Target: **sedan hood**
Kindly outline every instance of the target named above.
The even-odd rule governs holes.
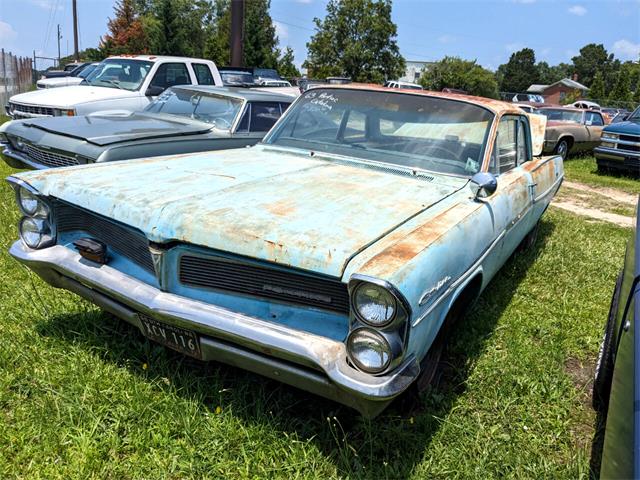
[[[95,115],[72,117],[48,117],[22,121],[22,125],[86,141],[96,145],[103,146],[125,141],[172,136],[188,135],[208,132],[212,128],[200,123],[191,123],[178,117],[173,118],[167,115],[155,116],[137,113],[124,116],[120,115]]]
[[[79,104],[102,100],[125,98],[140,96],[138,92],[125,90],[116,88],[82,85],[78,85],[49,89],[45,89],[28,92],[12,96],[9,101],[23,104],[39,106],[43,106],[59,108],[72,107]]]
[[[44,194],[56,197],[139,229],[153,242],[179,241],[339,277],[350,258],[412,217],[465,185],[465,179],[455,179],[449,184],[439,183],[437,178],[433,180],[404,176],[263,147],[250,148],[95,165],[23,173],[17,176]]]

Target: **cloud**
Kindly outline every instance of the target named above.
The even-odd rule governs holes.
[[[620,57],[624,59],[637,60],[640,55],[640,43],[634,43],[630,41],[625,39],[617,40],[613,45],[613,51]]]
[[[283,40],[287,39],[289,34],[287,26],[280,22],[276,21],[272,22],[274,23],[276,34],[278,36],[279,40]]]
[[[54,8],[57,10],[62,10],[62,6],[59,1],[53,0],[29,0],[30,3],[40,8],[47,10]]]
[[[587,13],[587,9],[584,7],[580,5],[576,5],[569,7],[567,10],[570,14],[578,16],[583,16]]]
[[[438,42],[444,44],[453,43],[457,41],[457,37],[456,37],[452,35],[446,34],[438,37]]]
[[[0,21],[0,43],[4,43],[6,44],[11,43],[11,41],[17,37],[17,33],[10,24],[6,23],[7,22]]]

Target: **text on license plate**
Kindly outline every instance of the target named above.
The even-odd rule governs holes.
[[[197,334],[191,331],[163,323],[155,320],[143,314],[138,314],[142,324],[145,336],[154,341],[180,352],[198,359],[202,359],[199,338]]]

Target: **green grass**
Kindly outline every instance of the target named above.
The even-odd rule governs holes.
[[[598,187],[603,187],[616,188],[624,191],[628,193],[636,194],[640,194],[640,179],[618,174],[614,172],[602,173],[598,173],[595,157],[591,156],[583,157],[571,157],[563,163],[567,180],[579,182]]]
[[[589,222],[553,209],[545,214],[535,249],[510,259],[456,331],[438,387],[422,397],[418,409],[407,413],[398,403],[370,422],[345,407],[232,367],[194,362],[145,340],[135,328],[111,318],[69,292],[53,289],[8,256],[7,249],[15,239],[18,215],[9,186],[1,184],[0,197],[0,478],[10,478],[314,478],[588,478],[595,417],[589,406],[589,382],[616,273],[620,268],[628,231],[606,224]],[[5,178],[12,170],[2,165],[0,175]]]

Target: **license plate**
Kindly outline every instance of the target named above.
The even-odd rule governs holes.
[[[198,359],[202,359],[199,338],[197,334],[191,331],[159,322],[145,315],[138,315],[142,323],[145,336],[154,341],[172,349]]]

